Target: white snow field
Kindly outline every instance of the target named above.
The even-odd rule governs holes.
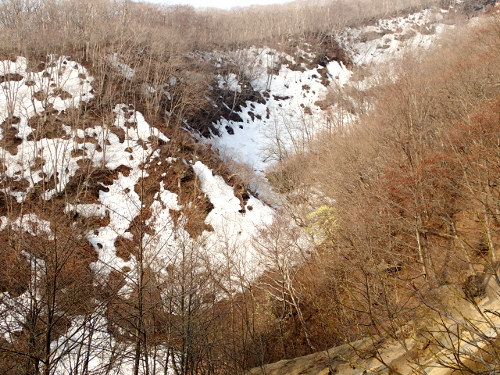
[[[378,76],[391,74],[392,63],[407,54],[430,47],[435,39],[443,32],[454,27],[439,22],[447,10],[427,9],[404,17],[380,20],[376,24],[357,28],[347,28],[337,36],[338,43],[346,50],[355,67],[368,68],[367,77],[362,81],[351,81],[352,73],[342,62],[331,61],[327,64],[328,82],[325,86],[321,79],[320,66],[309,69],[303,63],[301,71],[293,70],[289,67],[296,63],[294,57],[269,48],[251,48],[237,52],[231,58],[246,62],[245,76],[249,79],[253,89],[263,95],[266,100],[265,104],[247,101],[243,109],[237,113],[244,122],[223,119],[214,124],[221,134],[210,140],[224,156],[247,165],[260,172],[291,153],[303,151],[309,141],[319,132],[338,123],[348,124],[357,118],[354,114],[331,107],[328,120],[318,102],[324,100],[329,88],[341,88],[345,86],[351,86],[359,90],[365,90],[376,84]],[[221,77],[221,85],[225,85],[232,90],[241,90],[236,75],[230,77]],[[302,51],[306,57],[314,57],[309,53]],[[277,74],[268,74],[273,70]]]

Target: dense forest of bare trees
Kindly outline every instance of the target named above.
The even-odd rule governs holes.
[[[272,174],[283,191],[289,191],[289,201],[296,202],[295,195],[312,197],[309,201],[302,204],[315,209],[315,216],[305,216],[292,202],[289,208],[305,226],[322,227],[321,238],[316,262],[322,266],[325,285],[333,285],[340,297],[337,301],[326,299],[324,310],[334,304],[339,306],[335,315],[352,314],[351,319],[342,324],[343,329],[351,324],[365,333],[396,336],[422,303],[429,304],[433,291],[439,291],[440,298],[446,299],[446,293],[460,294],[463,287],[469,297],[478,295],[481,286],[473,285],[472,280],[480,280],[482,276],[464,278],[464,275],[491,275],[497,282],[497,250],[499,238],[498,205],[498,140],[499,135],[498,90],[494,88],[498,75],[497,50],[498,24],[489,24],[479,28],[471,35],[449,37],[441,49],[419,57],[408,58],[401,63],[398,80],[378,90],[375,99],[375,109],[362,118],[356,128],[338,127],[315,142],[308,154],[290,159]],[[498,345],[490,340],[490,351],[498,353]],[[496,360],[482,368],[491,369],[499,365]],[[468,368],[463,362],[455,368],[464,370]],[[314,191],[319,185],[321,190],[320,199]],[[318,290],[317,302],[325,294]]]
[[[351,127],[336,124],[326,132],[310,137],[300,153],[282,158],[266,176],[282,197],[273,223],[261,229],[253,242],[264,272],[248,277],[240,260],[234,258],[235,239],[223,238],[225,254],[217,263],[206,254],[205,218],[210,210],[191,167],[180,162],[168,173],[176,178],[166,183],[190,214],[155,218],[152,200],[163,178],[151,166],[157,149],[160,157],[199,158],[242,187],[250,172],[242,167],[234,176],[220,160],[185,131],[186,127],[206,134],[206,125],[219,115],[208,100],[216,69],[199,58],[201,51],[232,51],[255,44],[287,50],[291,38],[323,42],[347,25],[370,24],[374,19],[434,5],[448,6],[455,1],[410,0],[388,1],[297,1],[285,6],[253,7],[229,11],[199,10],[184,6],[163,7],[127,1],[89,0],[0,0],[0,57],[9,60],[24,55],[35,72],[39,63],[50,64],[50,55],[68,56],[85,66],[93,77],[93,99],[63,113],[56,121],[48,101],[35,120],[39,139],[62,120],[76,132],[97,124],[112,123],[116,104],[129,103],[172,140],[167,144],[157,137],[148,138],[140,165],[142,174],[129,196],[138,213],[127,223],[133,239],[122,237],[116,242],[120,258],[133,260],[127,272],[104,263],[86,237],[111,218],[105,216],[90,219],[64,207],[94,201],[119,173],[106,167],[105,156],[101,165],[85,164],[64,190],[57,189],[59,175],[36,184],[22,203],[6,192],[16,190],[16,182],[7,176],[4,155],[1,181],[0,212],[8,224],[0,223],[0,372],[7,374],[97,373],[170,374],[239,374],[267,363],[319,351],[363,337],[392,337],[405,345],[405,324],[419,316],[432,321],[435,329],[424,332],[429,342],[452,355],[441,366],[466,372],[485,373],[498,368],[500,361],[498,336],[484,333],[499,330],[493,318],[499,313],[480,310],[477,297],[498,298],[498,248],[500,240],[500,205],[499,24],[489,18],[469,33],[450,35],[421,56],[408,56],[398,64],[394,79],[360,96],[372,105]],[[458,319],[445,309],[449,294],[481,312],[484,326],[460,320],[460,330],[450,331],[443,319]],[[440,334],[467,336],[476,350],[463,353],[442,343]],[[216,94],[232,101],[231,116],[238,102],[251,93],[221,91]],[[226,71],[244,78],[243,67],[231,62]],[[11,112],[1,127],[5,133],[16,120]],[[57,192],[51,200],[39,198],[52,189]],[[13,146],[7,136],[2,139],[2,150]],[[106,133],[98,147],[107,150]],[[133,75],[124,74],[124,69],[133,69]]]

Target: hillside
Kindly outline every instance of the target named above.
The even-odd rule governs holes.
[[[440,313],[408,323],[404,326],[405,332],[396,337],[373,336],[305,356],[278,362],[253,369],[247,374],[290,375],[323,375],[334,374],[359,375],[375,373],[380,374],[404,374],[423,373],[437,375],[484,373],[485,369],[493,374],[498,371],[497,345],[499,317],[495,313],[485,318],[460,297],[454,298],[449,296],[458,293],[452,288],[443,287],[436,294],[443,301],[436,302],[439,308],[447,311],[450,315],[442,320],[438,317]],[[493,282],[488,293],[492,298],[482,300],[477,306],[482,311],[499,311],[498,284]],[[487,340],[479,338],[478,331],[491,337]],[[462,362],[455,365],[457,353]],[[433,331],[430,339],[428,331]]]
[[[487,373],[499,369],[499,183],[499,10],[494,1],[323,1],[296,1],[287,5],[244,8],[229,11],[106,0],[10,0],[0,2],[0,261],[0,372],[7,374],[236,374]]]

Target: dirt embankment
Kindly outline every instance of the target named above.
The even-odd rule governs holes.
[[[281,361],[250,370],[246,375],[330,375],[334,374],[351,375],[377,374],[406,375],[421,373],[436,375],[452,375],[477,373],[500,374],[500,313],[500,269],[498,261],[493,272],[485,270],[483,274],[484,289],[480,296],[471,298],[463,287],[446,285],[435,290],[423,300],[424,307],[418,319],[401,328],[398,335],[390,338],[370,337],[320,352],[301,357]]]

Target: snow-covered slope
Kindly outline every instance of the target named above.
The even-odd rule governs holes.
[[[441,22],[449,10],[425,9],[419,12],[411,14],[405,17],[400,17],[378,20],[375,25],[371,25],[355,28],[346,28],[337,38],[349,53],[355,65],[376,65],[385,64],[402,57],[406,54],[414,52],[419,48],[428,48],[442,31],[455,27]]]
[[[48,180],[52,178],[57,179],[55,186],[45,191],[45,198],[49,199],[55,194],[62,191],[76,171],[78,158],[70,157],[75,145],[67,137],[55,138],[40,138],[39,134],[45,130],[34,122],[28,123],[33,116],[44,115],[53,111],[61,112],[68,108],[77,106],[82,102],[92,99],[91,77],[83,66],[64,57],[50,56],[47,64],[42,64],[37,72],[29,68],[26,58],[18,57],[16,61],[6,60],[0,62],[0,75],[2,79],[0,95],[0,123],[4,123],[0,131],[0,140],[3,141],[0,150],[5,175],[3,179],[9,178],[16,182],[24,182],[29,186],[21,191],[5,185],[4,189],[14,196],[20,203],[35,186],[42,181],[42,172]],[[57,130],[67,134],[73,130],[62,123]]]
[[[0,94],[0,115],[4,123],[3,132],[10,131],[9,136],[0,133],[3,144],[15,141],[16,145],[9,148],[0,147],[1,161],[4,168],[3,191],[22,203],[30,193],[41,191],[41,198],[48,201],[58,194],[62,194],[74,176],[83,170],[84,166],[96,170],[118,171],[115,178],[99,191],[97,202],[87,203],[66,203],[65,212],[74,212],[89,218],[93,217],[108,218],[109,224],[89,233],[88,239],[99,253],[99,261],[111,269],[121,269],[131,264],[116,255],[115,242],[120,237],[131,239],[130,227],[143,208],[143,198],[137,192],[137,186],[140,180],[148,177],[151,164],[155,164],[159,171],[174,160],[161,154],[159,144],[169,142],[168,138],[157,129],[149,125],[141,113],[128,104],[117,104],[113,112],[114,122],[78,128],[64,124],[64,111],[92,98],[91,77],[81,65],[64,57],[51,57],[47,68],[38,72],[29,72],[26,59],[20,57],[14,62],[9,60],[0,62],[0,75],[5,77]],[[232,188],[200,161],[183,161],[192,165],[200,181],[202,191],[208,196],[214,207],[205,221],[213,227],[213,232],[205,232],[204,236],[210,239],[210,253],[216,255],[220,236],[233,238],[236,233],[239,242],[248,242],[259,225],[269,221],[273,211],[251,196],[246,205],[252,209],[243,210]],[[153,225],[157,232],[151,235],[166,237],[165,233],[174,231],[174,224],[168,214],[170,210],[182,211],[175,194],[166,190],[161,180],[151,206],[153,214],[149,220],[152,225],[161,219],[162,225]],[[38,128],[31,125],[44,114],[60,119],[57,125],[57,135],[44,133],[42,128],[48,124],[37,124]],[[171,240],[161,245],[165,252],[176,246],[172,236],[167,236]],[[55,181],[55,186],[40,190],[40,186]],[[2,222],[11,221],[13,226],[17,219],[2,217]],[[241,247],[248,251],[252,248],[249,243]],[[161,174],[161,178],[166,179],[170,177],[166,172]],[[242,257],[250,262],[252,256],[248,254]],[[40,98],[40,92],[46,93]]]
[[[33,285],[38,285],[47,271],[44,251],[58,252],[62,230],[75,232],[64,241],[79,241],[83,235],[98,255],[89,265],[96,278],[96,285],[105,286],[118,274],[124,281],[116,297],[127,300],[137,288],[140,266],[153,270],[157,279],[167,278],[169,272],[185,263],[187,253],[205,267],[215,270],[230,263],[234,277],[258,275],[259,266],[251,240],[261,226],[272,222],[273,210],[251,195],[243,199],[235,194],[235,189],[200,160],[182,158],[170,153],[169,139],[157,128],[150,125],[141,113],[131,105],[117,103],[112,111],[102,119],[74,120],[71,110],[93,99],[92,78],[84,67],[66,57],[51,56],[46,64],[40,64],[37,72],[31,70],[29,61],[20,56],[16,61],[0,61],[1,88],[0,93],[0,160],[2,167],[0,186],[4,201],[12,203],[3,207],[3,214],[0,218],[0,235],[8,236],[13,231],[19,239],[27,236],[43,243],[43,250],[27,249],[21,255],[35,265],[32,269]],[[1,293],[2,306],[16,306],[10,310],[0,311],[7,325],[0,325],[0,332],[7,341],[14,342],[13,333],[23,331],[24,314],[33,301],[33,286],[23,286],[18,296],[7,289]],[[72,328],[53,345],[69,351],[68,361],[59,361],[61,374],[70,369],[74,358],[71,347],[85,335],[77,315]],[[117,342],[105,333],[107,322],[97,311],[94,323],[100,327],[96,340]],[[193,172],[189,178],[190,188],[177,181],[174,165]],[[99,371],[109,357],[91,359],[89,369]],[[59,226],[61,216],[75,219],[72,229]],[[119,373],[131,372],[131,361],[115,367]],[[80,218],[94,225],[81,230],[74,227]],[[202,230],[191,230],[189,224],[195,220]],[[60,212],[46,211],[43,206],[60,208]],[[197,210],[198,204],[207,201],[205,211]],[[176,186],[177,192],[170,191],[166,186]]]
[[[338,110],[333,103],[327,116],[321,104],[330,89],[351,86],[358,90],[365,90],[374,85],[380,75],[390,74],[392,64],[406,54],[415,52],[422,48],[428,48],[441,32],[454,27],[441,22],[450,9],[427,9],[404,17],[379,20],[376,24],[355,28],[347,28],[337,35],[337,41],[351,59],[353,65],[348,69],[342,61],[330,60],[325,67],[318,65],[309,69],[305,63],[297,65],[295,57],[269,48],[253,48],[236,52],[240,60],[245,62],[245,77],[249,80],[253,90],[261,95],[264,101],[246,101],[242,108],[235,111],[243,121],[221,119],[215,125],[221,135],[215,136],[211,141],[222,154],[229,158],[248,165],[258,171],[263,171],[272,164],[295,152],[302,152],[315,134],[336,124],[352,122],[356,118],[356,114]],[[361,81],[350,81],[356,67],[364,67],[366,77]],[[299,49],[301,56],[312,60],[315,56],[315,51],[307,52]],[[231,88],[238,88],[242,82],[238,82],[237,77],[231,76]]]
[[[237,113],[242,121],[221,119],[215,125],[221,136],[215,136],[212,141],[220,152],[230,158],[249,165],[257,171],[263,171],[271,164],[284,158],[291,153],[303,151],[314,134],[324,129],[326,125],[323,111],[317,102],[327,95],[327,88],[322,82],[322,75],[319,71],[320,66],[310,69],[292,70],[289,66],[296,63],[292,56],[267,48],[252,48],[241,52],[254,64],[246,70],[246,74],[253,89],[264,98],[264,103],[256,101],[247,101]],[[330,81],[342,85],[347,82],[351,73],[341,62],[333,61],[327,65]],[[277,61],[286,61],[283,64]]]

